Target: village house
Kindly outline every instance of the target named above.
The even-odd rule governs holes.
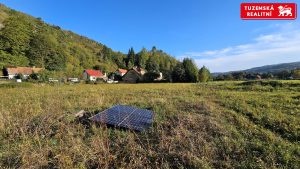
[[[120,76],[123,77],[127,72],[127,70],[125,69],[118,69],[115,73],[115,74]]]
[[[16,78],[16,76],[20,74],[22,75],[24,79],[27,79],[30,75],[34,73],[38,73],[43,70],[43,68],[29,67],[11,67],[9,68],[5,68],[3,72],[4,76],[8,77],[8,79],[12,79]]]
[[[137,83],[142,81],[143,79],[143,75],[145,74],[145,70],[141,68],[137,67],[135,67],[133,68],[126,73],[123,77],[123,81],[126,83]]]
[[[100,70],[96,70],[88,69],[90,70],[85,70],[83,74],[83,78],[87,81],[97,81],[95,80],[99,79],[107,80],[106,72],[104,75]]]
[[[160,71],[159,76],[159,77],[153,80],[155,81],[159,81],[163,80],[163,75]]]

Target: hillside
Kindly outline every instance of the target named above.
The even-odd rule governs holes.
[[[290,63],[286,63],[271,65],[269,65],[258,67],[253,68],[245,70],[245,72],[260,73],[274,73],[286,70],[288,71],[300,68],[300,62],[294,62]]]
[[[213,73],[214,77],[215,76],[223,74],[227,74],[237,72],[257,73],[277,73],[283,71],[289,71],[293,70],[298,69],[300,68],[300,62],[294,62],[290,63],[286,63],[270,65],[260,66],[262,67],[257,67],[249,69],[237,71],[225,72],[221,72]]]
[[[16,11],[0,4],[0,69],[9,66],[30,66],[43,67],[50,71],[61,72],[66,76],[79,76],[84,69],[97,67],[109,72],[115,70],[119,67],[124,68],[129,68],[137,64],[145,68],[148,60],[155,62],[161,70],[171,70],[178,61],[161,50],[156,50],[156,48],[150,51],[143,49],[140,53],[136,54],[134,58],[129,61],[126,55],[120,52],[113,51],[112,49],[100,43],[83,36],[77,34],[70,31],[63,30],[58,26],[47,24],[40,18],[35,18],[26,14]]]

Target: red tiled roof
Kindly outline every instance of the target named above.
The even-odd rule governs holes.
[[[102,77],[103,75],[103,73],[99,70],[93,70],[89,69],[91,70],[85,70],[86,73],[90,76],[98,77]]]
[[[6,69],[9,75],[10,74],[18,74],[29,75],[33,73],[37,73],[41,71],[42,69],[43,71],[43,68],[27,67],[16,67],[12,68],[8,68]]]
[[[127,73],[127,70],[125,69],[118,69],[118,72],[126,74],[124,73]]]

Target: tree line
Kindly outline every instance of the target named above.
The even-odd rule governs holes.
[[[121,60],[116,60],[119,64],[119,68],[123,68],[128,70],[135,66],[146,70],[144,77],[145,82],[152,82],[159,77],[162,72],[165,82],[206,82],[212,80],[211,72],[204,66],[199,70],[197,66],[192,59],[186,58],[181,62],[177,60],[165,53],[161,50],[157,50],[155,46],[149,51],[144,47],[140,52],[136,53],[132,47],[130,48],[126,57]],[[102,70],[104,69],[97,65],[96,69]],[[121,80],[120,76],[117,80]]]
[[[296,79],[300,79],[300,69],[297,69],[293,70],[289,70],[291,71],[286,70],[277,72],[261,73],[242,72],[235,72],[224,74],[220,74],[214,77],[213,79],[216,81],[220,81],[237,80],[250,80],[269,79],[279,79],[283,80]]]
[[[212,76],[209,70],[209,69],[204,66],[200,69],[199,69],[192,59],[188,58],[184,58],[183,61],[178,63],[173,70],[171,74],[172,82],[207,82],[212,80]]]

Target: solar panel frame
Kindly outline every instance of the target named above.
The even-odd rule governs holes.
[[[145,109],[140,109],[135,107],[124,105],[116,105],[112,107],[101,112],[90,118],[91,121],[102,123],[113,126],[123,128],[125,128],[137,131],[143,131],[151,126],[153,122],[154,114],[152,111]]]

